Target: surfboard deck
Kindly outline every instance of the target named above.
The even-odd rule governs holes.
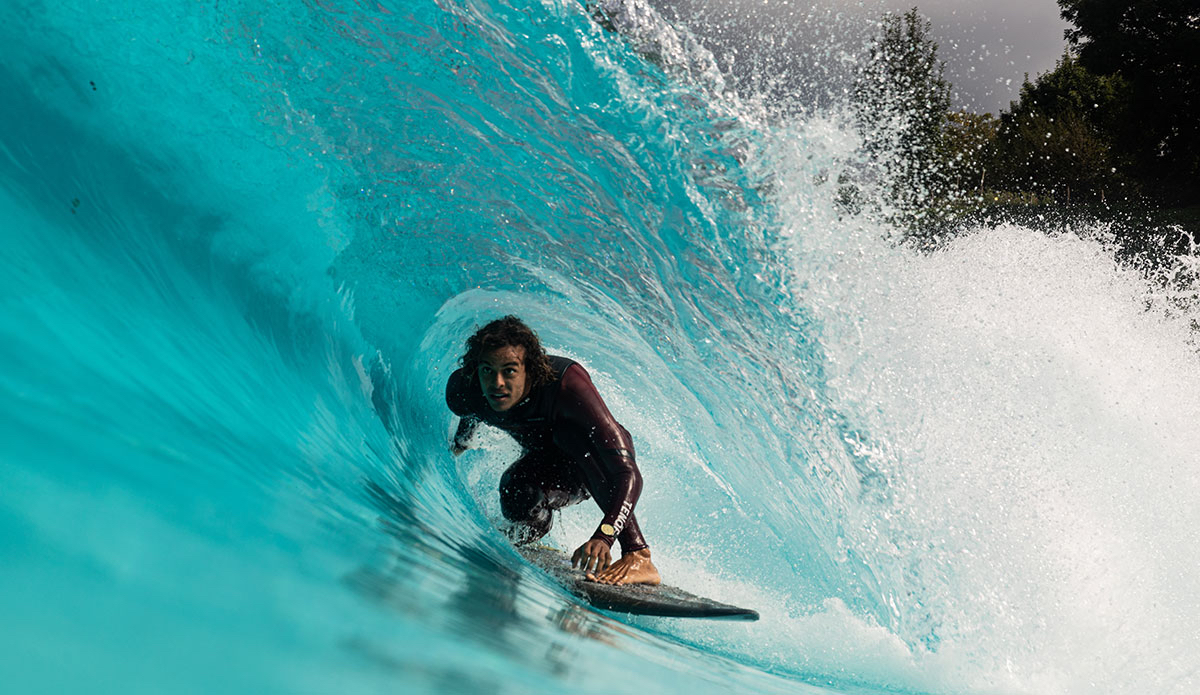
[[[570,592],[597,608],[609,611],[650,616],[755,621],[760,617],[756,611],[727,604],[692,594],[681,589],[667,585],[650,586],[646,585],[613,586],[587,581],[581,571],[571,567],[570,558],[560,550],[543,546],[517,548],[525,558],[548,573],[562,584]]]

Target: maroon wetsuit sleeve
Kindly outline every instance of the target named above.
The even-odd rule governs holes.
[[[447,405],[452,412],[460,417],[474,414],[474,404],[471,395],[472,380],[468,378],[461,368],[454,371],[447,380],[445,397]],[[474,389],[479,390],[477,384]]]
[[[592,493],[605,514],[593,537],[611,545],[615,537],[622,536],[622,547],[627,551],[638,549],[626,547],[627,541],[646,547],[634,520],[633,511],[642,490],[642,477],[635,460],[632,438],[610,413],[585,370],[577,364],[573,364],[564,371],[557,407],[559,425],[577,434],[568,445],[568,451],[586,461],[585,473],[591,481]],[[631,538],[629,533],[621,533],[628,525],[637,538]],[[604,533],[606,525],[612,527],[613,533]]]
[[[460,368],[454,372],[447,381],[446,392],[446,402],[451,411],[461,417],[453,441],[455,445],[465,448],[465,443],[474,432],[479,423],[479,418],[474,414],[470,390],[473,385]]]

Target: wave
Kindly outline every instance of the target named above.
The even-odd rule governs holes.
[[[1200,491],[1190,478],[1200,378],[1186,273],[1176,294],[1118,262],[1099,229],[1056,235],[1014,226],[979,227],[930,252],[899,246],[886,223],[838,211],[833,180],[857,158],[858,143],[838,104],[800,113],[734,93],[699,38],[642,3],[444,1],[402,7],[316,1],[263,8],[256,3],[179,4],[151,16],[131,4],[63,13],[33,2],[12,9],[0,86],[12,105],[0,130],[0,208],[7,220],[1,382],[4,557],[5,643],[29,689],[196,690],[374,690],[401,679],[412,690],[607,689],[616,658],[628,688],[848,692],[1189,692],[1195,684],[1196,577],[1189,564]],[[759,609],[764,621],[752,626],[608,618],[585,609],[521,560],[497,532],[496,481],[516,447],[496,432],[459,460],[445,452],[452,419],[441,400],[445,378],[474,325],[505,312],[523,315],[552,350],[585,363],[614,414],[634,434],[647,484],[638,512],[668,582]],[[562,512],[550,540],[564,548],[586,535],[595,518],[580,506]],[[80,655],[64,666],[49,645]]]

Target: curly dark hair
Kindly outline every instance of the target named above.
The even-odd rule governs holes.
[[[549,359],[536,333],[515,315],[508,315],[499,319],[493,320],[479,329],[466,341],[465,352],[461,358],[460,363],[465,373],[473,377],[477,372],[482,354],[507,346],[521,347],[525,349],[525,367],[527,374],[528,386],[533,387],[540,386],[551,381],[554,375]]]

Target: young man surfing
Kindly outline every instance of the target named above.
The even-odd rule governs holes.
[[[510,534],[518,545],[538,540],[551,529],[552,511],[593,497],[604,515],[593,536],[574,552],[573,565],[583,568],[589,580],[609,584],[660,584],[660,577],[633,512],[642,488],[642,477],[636,464],[631,436],[611,415],[584,368],[570,359],[546,355],[535,333],[516,316],[507,316],[487,324],[468,339],[460,368],[449,377],[445,394],[449,408],[461,418],[450,450],[456,455],[465,451],[472,432],[482,422],[506,431],[524,448],[523,455],[503,473],[499,489],[502,513],[514,525]],[[613,540],[621,541],[622,557],[613,563],[610,551]]]

